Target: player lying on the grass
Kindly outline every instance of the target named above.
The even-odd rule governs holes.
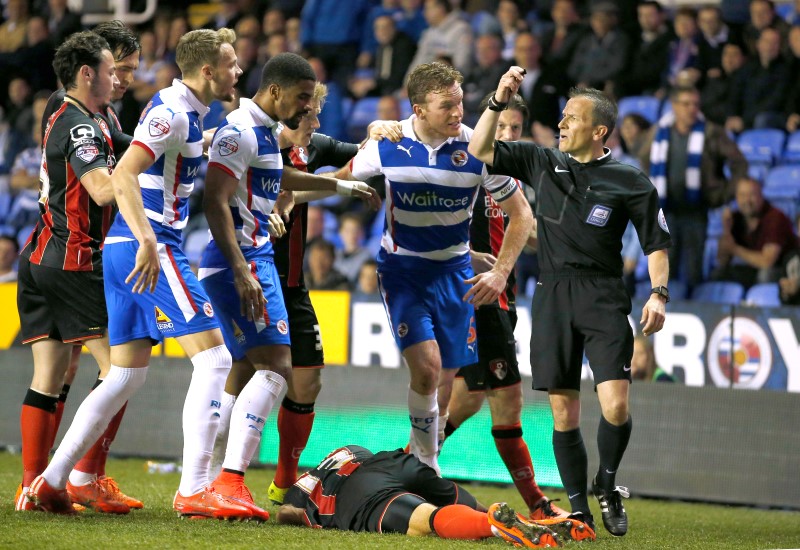
[[[375,453],[354,444],[333,451],[314,469],[301,476],[285,495],[284,505],[280,507],[277,518],[278,523],[323,528],[381,533],[403,533],[413,537],[435,534],[441,538],[475,540],[496,536],[518,546],[546,548],[561,546],[560,537],[548,527],[525,520],[504,503],[491,504],[487,512],[466,489],[438,476],[435,470],[421,462],[416,456],[404,453],[401,449]]]

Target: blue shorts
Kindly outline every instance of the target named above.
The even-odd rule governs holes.
[[[395,340],[401,352],[413,344],[428,340],[436,340],[439,346],[443,368],[459,368],[478,362],[474,307],[469,303],[461,300],[470,287],[463,281],[474,276],[470,267],[458,271],[432,274],[421,274],[417,272],[379,272],[379,286]]]
[[[251,271],[260,284],[267,303],[263,317],[258,324],[247,320],[246,316],[241,316],[240,300],[234,284],[232,269],[224,269],[205,276],[201,270],[201,283],[207,292],[218,315],[226,346],[236,361],[242,359],[248,350],[256,347],[268,345],[290,345],[288,317],[280,285],[278,273],[273,262],[264,260],[250,261]]]
[[[140,294],[132,292],[133,282],[126,284],[125,280],[135,265],[135,256],[139,246],[137,241],[127,241],[103,245],[103,259],[105,294],[109,317],[108,328],[110,345],[119,345],[134,340],[146,338],[161,342],[165,337],[177,337],[220,328],[211,303],[190,267],[189,261],[178,247],[162,243],[157,244],[161,270],[155,292],[151,293],[147,290]]]

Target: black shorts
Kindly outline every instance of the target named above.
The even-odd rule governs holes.
[[[47,338],[69,343],[79,342],[104,336],[107,330],[108,322],[102,272],[88,271],[69,271],[33,264],[26,257],[19,257],[17,301],[21,327],[22,343],[26,344]]]
[[[470,392],[477,392],[513,386],[521,381],[516,353],[514,330],[517,320],[516,312],[504,310],[498,307],[479,307],[475,313],[479,363],[460,368],[456,376],[463,378]]]
[[[319,368],[324,367],[324,356],[319,325],[315,311],[310,299],[308,291],[305,287],[289,287],[282,285],[284,300],[289,319],[289,328],[291,340],[292,367]]]
[[[406,454],[401,450],[379,452],[362,464],[347,480],[339,491],[336,500],[336,522],[340,529],[358,531],[381,532],[406,532],[411,514],[418,505],[427,502],[435,506],[441,506],[459,503],[474,506],[474,497],[451,481],[439,477],[434,470],[421,462],[413,455]]]
[[[631,311],[631,302],[622,280],[613,277],[543,276],[540,280],[532,301],[531,364],[534,390],[559,389],[579,390],[584,351],[591,367],[595,385],[610,380],[631,380],[630,366],[633,350],[633,334],[628,318]]]

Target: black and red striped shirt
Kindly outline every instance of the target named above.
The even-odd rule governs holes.
[[[43,141],[43,158],[40,172],[39,219],[21,254],[35,264],[71,271],[93,271],[101,269],[101,247],[112,220],[112,206],[97,206],[80,180],[86,173],[97,169],[112,170],[115,163],[111,134],[107,124],[101,125],[89,111],[76,99],[68,97],[49,119]]]
[[[289,221],[285,223],[287,235],[273,242],[274,260],[282,285],[288,287],[305,287],[303,269],[306,241],[308,203],[294,206]],[[308,148],[304,148],[295,146],[281,150],[284,164],[311,173],[324,166],[342,167],[358,152],[358,145],[341,142],[323,134],[314,133]]]
[[[481,187],[478,192],[470,225],[470,241],[471,249],[478,252],[489,253],[496,257],[498,256],[509,220],[503,210],[485,190]],[[506,289],[499,297],[495,304],[502,309],[509,311],[515,310],[516,279],[514,270],[512,270],[508,277]]]

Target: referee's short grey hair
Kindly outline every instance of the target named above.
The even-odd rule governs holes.
[[[618,109],[616,103],[603,92],[597,89],[591,88],[587,88],[573,87],[569,92],[568,96],[570,99],[580,97],[589,99],[593,103],[592,118],[592,125],[597,126],[601,125],[607,127],[607,132],[604,137],[603,142],[612,134],[615,127],[618,115]]]

